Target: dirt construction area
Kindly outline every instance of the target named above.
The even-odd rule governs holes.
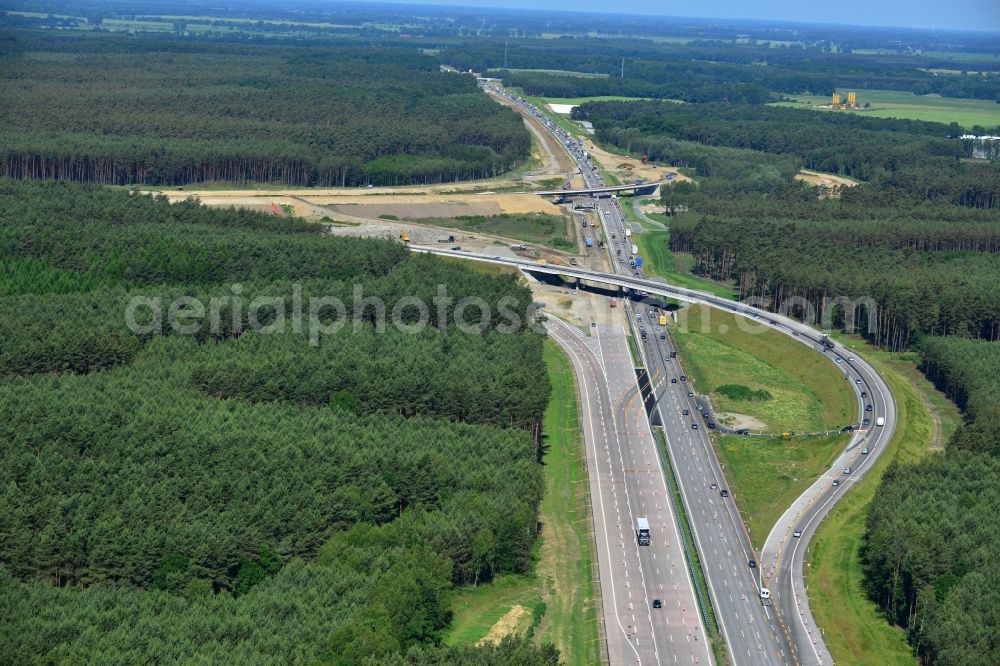
[[[858,182],[841,176],[802,169],[799,173],[795,175],[795,179],[806,182],[814,186],[837,187],[853,187],[858,185]]]

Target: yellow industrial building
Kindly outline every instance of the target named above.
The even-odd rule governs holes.
[[[847,93],[846,103],[841,101],[841,95],[835,91],[832,95],[831,107],[835,109],[858,109],[856,93],[852,91]]]

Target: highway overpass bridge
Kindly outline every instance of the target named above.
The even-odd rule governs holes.
[[[691,303],[701,303],[748,316],[767,315],[769,319],[776,317],[773,314],[729,299],[713,296],[704,292],[671,285],[660,281],[569,266],[544,263],[527,259],[514,259],[497,256],[483,256],[475,253],[410,245],[412,251],[464,258],[486,263],[511,266],[530,272],[569,277],[599,285],[617,287],[675,299]]]
[[[644,183],[615,186],[592,187],[580,189],[568,189],[537,191],[531,193],[541,196],[571,197],[578,196],[589,196],[593,197],[608,196],[622,192],[630,192],[637,196],[645,196],[652,195],[660,184],[657,181],[652,183]]]

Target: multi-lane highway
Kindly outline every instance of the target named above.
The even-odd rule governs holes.
[[[596,323],[589,338],[554,317],[546,325],[552,338],[568,353],[578,379],[587,455],[608,651],[611,664],[707,664],[711,662],[709,642],[694,595],[664,475],[638,392],[620,318],[610,317],[608,322]],[[636,528],[640,517],[649,523],[649,545],[640,545]]]
[[[669,459],[682,494],[710,590],[713,607],[734,664],[833,663],[809,611],[802,575],[802,564],[812,533],[831,507],[885,449],[895,425],[895,406],[887,385],[868,363],[839,346],[825,348],[817,331],[797,321],[700,291],[670,286],[659,281],[646,279],[639,268],[624,263],[634,254],[624,242],[629,227],[616,199],[597,199],[597,210],[609,241],[607,245],[614,272],[610,273],[494,257],[477,259],[516,265],[525,270],[576,277],[582,280],[710,306],[744,316],[750,324],[778,330],[826,354],[841,367],[859,396],[859,422],[869,419],[831,469],[796,500],[772,530],[760,555],[755,554],[732,499],[721,496],[726,483],[690,393],[681,379],[683,360],[670,358],[669,338],[649,334],[640,349],[650,374],[669,449]],[[526,112],[535,116],[564,145],[576,161],[589,189],[605,185],[581,145],[523,99],[507,96]],[[631,358],[622,353],[612,353],[600,363],[603,373],[614,372],[612,365],[621,364],[631,370]],[[611,341],[622,332],[619,326],[597,327],[598,355],[605,339]],[[632,329],[638,328],[636,316],[654,331],[654,323],[643,319],[645,308],[626,307]],[[761,587],[769,587],[775,605],[768,606],[760,601]],[[666,653],[654,647],[652,656],[657,664]],[[609,500],[594,496],[606,514]],[[606,617],[610,647],[613,623]],[[749,559],[759,560],[757,567],[749,567]],[[437,250],[441,254],[470,255]],[[885,425],[875,425],[880,416]],[[625,422],[625,411],[618,416]]]

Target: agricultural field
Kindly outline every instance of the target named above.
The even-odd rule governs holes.
[[[845,112],[874,117],[908,119],[945,123],[956,122],[965,129],[969,129],[976,125],[986,128],[1000,127],[1000,105],[987,100],[947,98],[936,95],[917,95],[907,92],[876,90],[857,90],[859,104],[871,103],[872,108]],[[800,108],[809,108],[830,104],[830,98],[825,96],[803,95],[789,95],[791,102],[777,102],[772,105]]]
[[[582,78],[608,78],[609,74],[604,73],[582,72],[565,70],[545,69],[526,69],[508,68],[506,71],[513,73],[532,73]],[[491,71],[505,71],[498,69],[488,70]]]

